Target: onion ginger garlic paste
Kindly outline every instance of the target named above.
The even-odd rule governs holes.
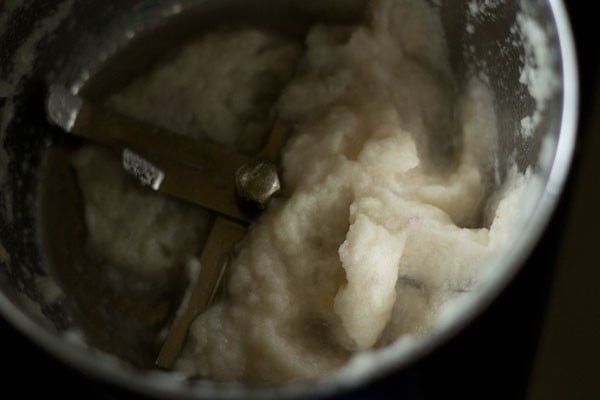
[[[431,331],[444,307],[477,287],[483,267],[507,243],[526,177],[514,170],[500,189],[495,189],[494,170],[497,142],[494,100],[488,87],[477,78],[457,83],[450,69],[447,46],[437,13],[422,0],[371,0],[362,22],[351,25],[312,25],[302,44],[271,31],[248,27],[210,32],[184,46],[177,54],[133,82],[110,98],[112,108],[190,137],[205,138],[250,154],[258,148],[273,116],[294,127],[281,156],[283,193],[249,229],[228,269],[222,295],[194,321],[175,369],[183,374],[218,381],[234,381],[252,385],[268,385],[317,378],[346,364],[356,354],[385,346],[405,337],[419,338]],[[125,281],[146,283],[159,293],[173,286],[187,272],[203,267],[196,260],[211,223],[210,213],[139,188],[104,151],[91,145],[82,147],[72,159],[84,201],[84,217],[88,233],[85,250],[101,259],[117,285]]]

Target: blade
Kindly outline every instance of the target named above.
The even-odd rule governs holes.
[[[238,207],[235,192],[235,173],[240,166],[248,162],[250,158],[209,142],[190,139],[113,111],[96,106],[73,94],[60,85],[51,85],[46,106],[49,120],[66,131],[113,148],[122,156],[125,169],[139,180],[155,190],[207,208],[221,214],[244,221],[250,220]],[[157,177],[147,182],[149,173]]]
[[[182,304],[183,311],[178,312],[156,361],[157,365],[166,369],[171,368],[182,348],[189,328],[195,316],[204,310],[210,303],[216,292],[227,265],[227,257],[236,242],[242,239],[246,233],[246,226],[223,217],[218,216],[215,221],[202,253],[200,261],[200,272],[197,279],[189,289],[190,297],[187,304]]]
[[[70,93],[64,86],[57,85],[50,86],[46,104],[48,119],[54,124],[60,127],[67,132],[70,132],[81,109],[82,105],[82,99],[77,96]]]

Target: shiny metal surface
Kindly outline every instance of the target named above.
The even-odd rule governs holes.
[[[181,4],[176,1],[123,2],[82,0],[77,2],[32,1],[21,7],[6,9],[8,17],[0,16],[0,78],[9,83],[11,95],[3,99],[0,125],[4,146],[13,158],[0,168],[7,171],[3,187],[11,190],[10,201],[5,195],[0,201],[0,238],[4,252],[0,250],[0,312],[23,333],[64,361],[93,375],[143,393],[176,398],[233,398],[245,396],[275,398],[312,394],[329,394],[364,384],[386,372],[402,368],[441,345],[484,308],[505,287],[524,261],[548,223],[564,184],[573,154],[578,108],[578,83],[574,45],[564,6],[560,0],[511,2],[503,3],[488,16],[479,20],[468,20],[468,1],[442,1],[440,12],[450,47],[450,61],[459,78],[466,80],[472,70],[486,73],[496,97],[500,144],[498,159],[499,182],[506,171],[506,166],[513,155],[522,168],[532,165],[543,179],[534,206],[519,238],[514,238],[513,247],[490,267],[496,271],[483,291],[461,309],[443,329],[409,349],[397,347],[375,352],[372,365],[359,365],[310,385],[295,384],[276,389],[247,390],[235,385],[220,385],[208,382],[184,383],[167,374],[136,370],[67,338],[64,333],[69,327],[69,316],[58,306],[46,306],[34,283],[35,275],[42,273],[44,263],[36,232],[36,176],[46,145],[55,133],[47,130],[39,102],[41,83],[59,82],[74,90],[80,90],[91,75],[97,78],[83,89],[91,96],[100,97],[121,79],[126,79],[151,63],[157,52],[166,51],[177,40],[229,20],[250,17],[292,22],[286,25],[291,34],[298,34],[307,22],[319,15],[344,21],[353,19],[353,8],[360,9],[360,0],[326,7],[323,2],[261,1],[250,2],[195,0]],[[534,20],[541,21],[556,55],[554,66],[562,78],[562,86],[551,98],[542,117],[542,123],[530,140],[514,134],[522,118],[531,113],[534,103],[518,78],[525,50],[522,46],[507,47],[500,58],[497,45],[508,41],[520,4]],[[42,312],[54,323],[53,328],[41,325],[34,312],[20,301],[22,293],[42,304]],[[73,9],[65,18],[47,24],[48,29],[35,32],[35,21],[49,21],[64,3]],[[538,163],[546,135],[551,137],[551,160]],[[41,40],[32,58],[23,58],[27,38]],[[142,44],[158,30],[151,50]],[[475,34],[467,34],[465,26],[472,22]],[[136,65],[119,62],[128,58],[137,59]],[[27,67],[15,62],[16,58],[29,60]],[[107,75],[122,77],[108,85]],[[127,43],[131,44],[127,53],[118,51]]]
[[[269,202],[281,189],[277,166],[270,162],[263,160],[256,160],[241,166],[236,173],[236,190],[242,201],[252,204],[257,210],[264,210],[267,206]]]

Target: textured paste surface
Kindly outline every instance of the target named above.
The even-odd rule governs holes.
[[[507,241],[513,203],[518,200],[523,178],[513,173],[512,188],[503,189],[509,202],[491,202],[491,177],[496,148],[496,132],[492,98],[487,88],[475,80],[458,89],[450,74],[445,40],[436,13],[421,0],[383,0],[370,3],[364,23],[351,26],[316,25],[309,30],[303,47],[266,33],[251,29],[210,34],[184,48],[179,55],[133,83],[111,101],[119,109],[186,135],[209,138],[245,151],[253,151],[267,128],[268,117],[273,114],[296,127],[282,155],[284,195],[252,226],[229,270],[225,297],[196,319],[176,368],[186,374],[222,381],[239,381],[251,384],[275,384],[297,379],[315,378],[344,364],[354,353],[386,345],[406,335],[418,337],[430,331],[442,306],[476,286],[480,267]],[[147,203],[128,187],[101,182],[113,178],[110,171],[98,175],[102,156],[94,149],[83,149],[75,161],[87,203],[86,214],[91,240],[99,251],[121,261],[142,276],[169,270],[173,261],[192,248],[194,223],[201,227],[209,222],[203,212],[178,209],[161,197]],[[112,240],[110,232],[120,230],[126,220],[144,229]],[[98,204],[94,199],[100,196],[108,197]]]

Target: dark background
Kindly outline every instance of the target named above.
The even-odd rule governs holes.
[[[398,398],[439,399],[444,398],[481,399],[600,399],[600,345],[597,341],[600,337],[600,257],[596,251],[597,243],[595,231],[600,224],[600,187],[596,173],[600,172],[600,95],[599,86],[600,70],[599,55],[600,25],[593,10],[594,1],[566,0],[578,49],[581,86],[581,106],[579,135],[573,169],[560,205],[544,237],[522,270],[506,291],[495,301],[489,310],[446,346],[408,371],[387,377],[360,391],[351,394],[350,398]],[[2,344],[0,363],[0,384],[3,392],[35,397],[50,396],[75,396],[90,399],[134,399],[133,395],[86,377],[57,361],[22,336],[0,318],[0,340]]]

